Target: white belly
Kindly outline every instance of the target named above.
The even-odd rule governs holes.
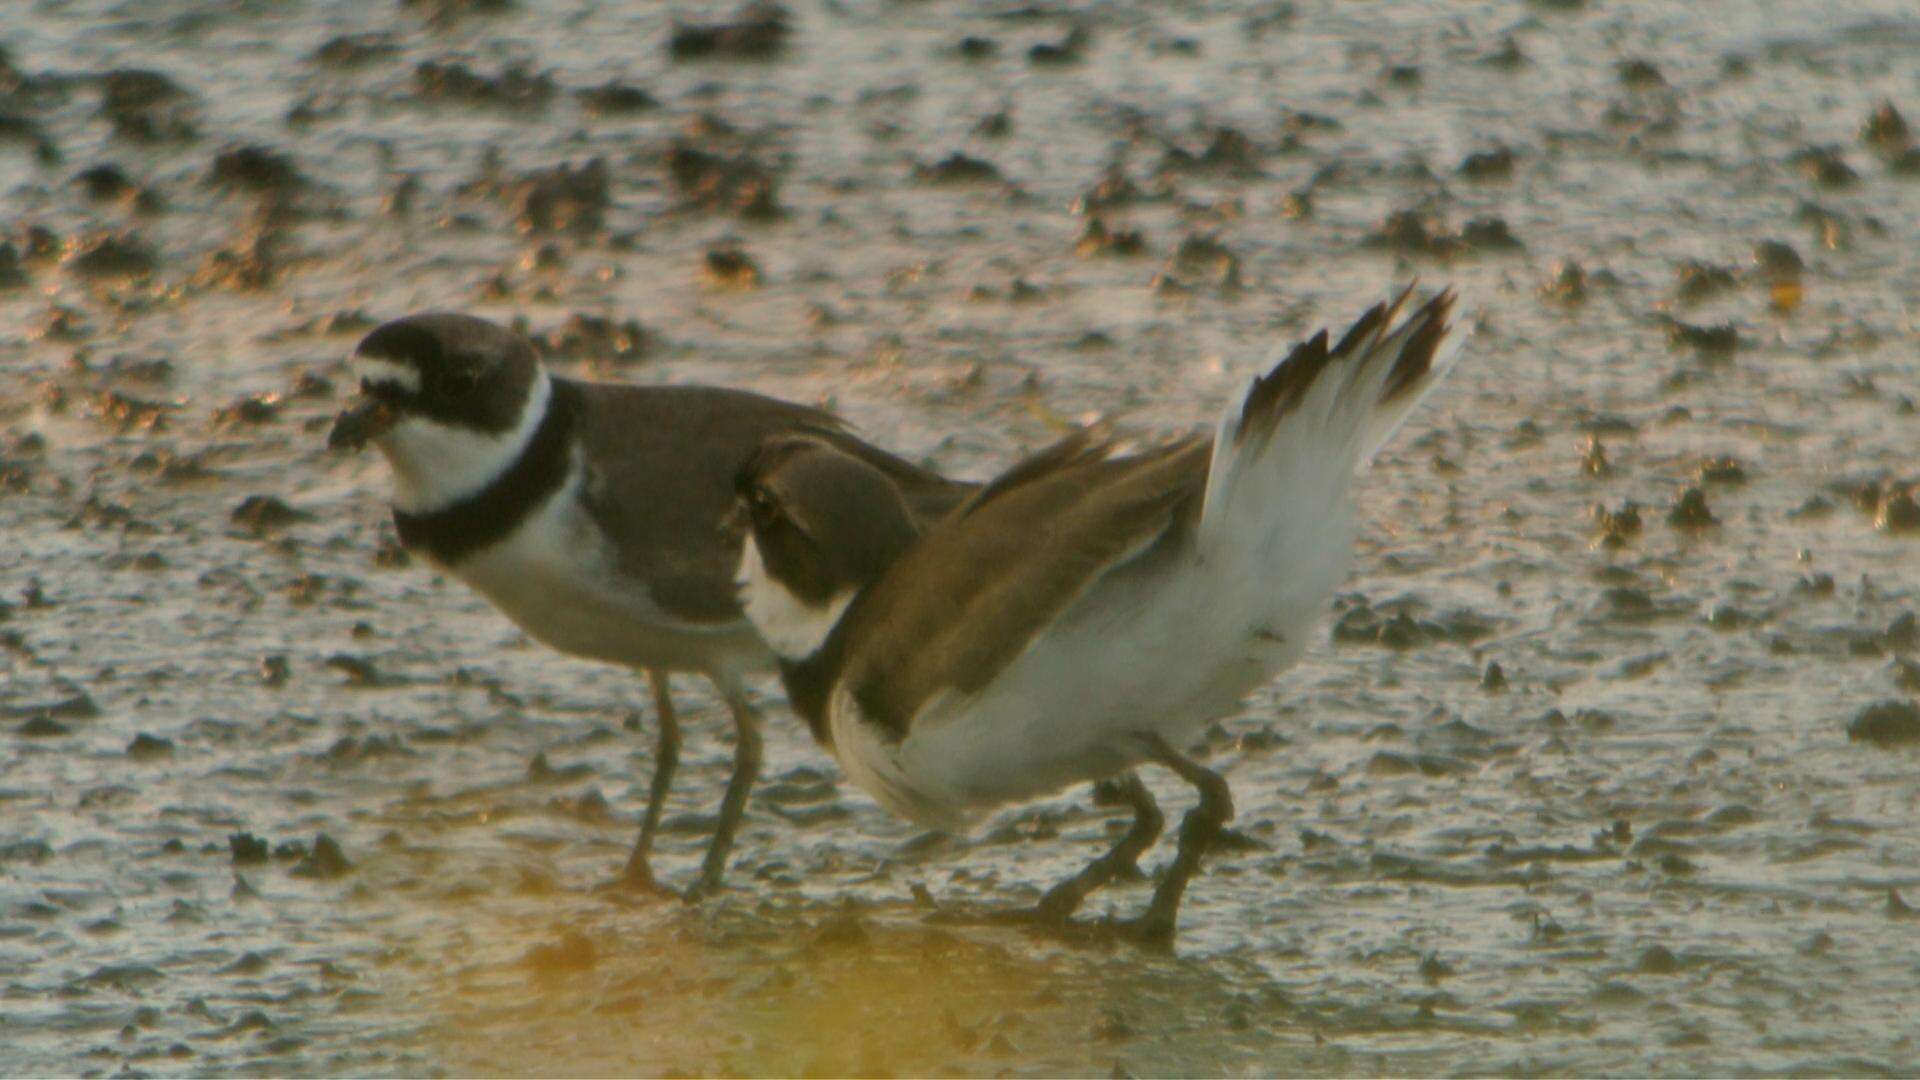
[[[618,575],[598,529],[577,502],[577,476],[571,480],[507,538],[473,555],[448,570],[484,596],[531,636],[562,653],[632,666],[739,675],[772,667],[772,657],[743,620],[700,625],[675,618],[657,606],[643,583]]]
[[[855,709],[849,696],[837,696],[833,720],[837,747],[849,774],[894,810],[927,824],[946,828],[998,805],[1047,795],[1072,784],[1109,777],[1148,759],[1148,745],[1138,737],[1151,733],[1180,749],[1208,723],[1231,712],[1244,696],[1299,659],[1314,635],[1347,562],[1344,548],[1329,548],[1317,565],[1294,564],[1284,584],[1220,572],[1195,560],[1171,573],[1088,597],[975,696],[945,695],[927,703],[900,744],[886,743],[869,724],[851,723],[839,713]]]

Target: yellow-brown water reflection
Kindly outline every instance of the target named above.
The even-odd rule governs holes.
[[[899,1075],[990,1072],[997,1066],[1041,1071],[1104,1072],[1127,1057],[1129,993],[1100,976],[1113,964],[1141,959],[1035,947],[1018,932],[928,925],[924,912],[731,905],[709,914],[688,910],[669,900],[634,909],[590,901],[524,908],[504,919],[493,904],[474,911],[472,952],[485,957],[461,968],[425,998],[435,1053],[455,1073],[550,1075],[653,1073],[812,1075]]]

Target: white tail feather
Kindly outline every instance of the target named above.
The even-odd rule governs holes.
[[[1267,431],[1257,430],[1257,418],[1248,415],[1249,400],[1263,382],[1291,363],[1313,362],[1293,353],[1263,376],[1249,380],[1245,390],[1230,403],[1217,426],[1202,519],[1202,533],[1240,530],[1229,523],[1247,513],[1266,518],[1278,512],[1292,518],[1335,512],[1335,504],[1350,488],[1354,472],[1385,444],[1450,367],[1464,338],[1445,331],[1430,364],[1389,400],[1381,400],[1405,347],[1433,319],[1445,319],[1452,300],[1437,298],[1393,324],[1401,304],[1391,304],[1377,326],[1367,329],[1348,355],[1333,357],[1291,401],[1268,403],[1284,409]],[[1243,432],[1245,424],[1256,424],[1256,430]]]

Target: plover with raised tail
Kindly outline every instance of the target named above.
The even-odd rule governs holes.
[[[1183,821],[1177,850],[1140,917],[1118,926],[1149,942],[1170,943],[1184,889],[1234,810],[1226,780],[1182,750],[1199,730],[1302,656],[1347,570],[1353,549],[1355,476],[1445,373],[1460,337],[1448,338],[1455,294],[1445,290],[1403,316],[1411,290],[1368,310],[1335,342],[1323,331],[1294,348],[1228,406],[1212,438],[1198,435],[1135,451],[1101,431],[1080,432],[1015,466],[915,540],[912,509],[877,468],[841,457],[833,470],[779,440],[748,461],[737,480],[737,516],[747,527],[738,576],[744,610],[778,654],[791,701],[855,781],[893,812],[935,828],[954,830],[996,807],[1158,763],[1197,789],[1199,802]],[[1059,921],[1151,841],[1159,821],[1136,802],[1136,824],[1109,853],[1046,894],[1036,915]],[[862,545],[881,548],[880,555],[848,556]]]
[[[888,504],[918,522],[943,514],[971,490],[865,443],[828,412],[745,392],[704,386],[637,386],[577,381],[548,374],[526,337],[476,317],[431,312],[388,322],[365,336],[351,357],[362,397],[335,420],[328,445],[348,449],[375,444],[392,468],[392,515],[402,544],[474,588],[532,637],[566,654],[644,669],[651,682],[659,726],[651,787],[638,838],[617,883],[654,888],[649,855],[677,763],[681,736],[668,681],[671,672],[698,673],[711,681],[732,714],[736,738],[733,773],[692,896],[717,889],[762,756],[758,714],[748,698],[746,679],[773,666],[773,656],[742,615],[734,585],[740,538],[718,528],[733,502],[733,481],[748,457],[771,438],[804,435],[866,464],[883,478]]]

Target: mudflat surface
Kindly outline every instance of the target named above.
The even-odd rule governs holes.
[[[1916,715],[1915,303],[1920,156],[1880,103],[1920,119],[1920,19],[1908,3],[803,4],[769,27],[679,36],[736,12],[695,5],[21,0],[0,25],[0,1061],[5,1074],[640,1073],[1897,1073],[1920,1071]],[[379,462],[324,454],[324,425],[347,393],[343,355],[374,322],[435,306],[525,321],[558,367],[616,380],[724,382],[838,407],[877,440],[955,472],[984,477],[1073,422],[1103,415],[1162,430],[1199,425],[1272,352],[1414,278],[1464,291],[1475,337],[1459,368],[1366,477],[1357,568],[1310,657],[1209,733],[1205,752],[1236,788],[1239,836],[1190,892],[1175,956],[1039,940],[970,916],[1022,904],[1095,853],[1117,820],[1078,791],[1007,814],[967,843],[925,843],[842,782],[768,688],[769,757],[724,896],[698,907],[596,896],[625,853],[646,787],[650,709],[637,679],[537,648],[465,589],[395,555]],[[722,708],[683,679],[690,737],[659,864],[670,881],[691,876],[729,763]],[[1136,908],[1143,886],[1097,895],[1087,916]],[[1170,815],[1186,795],[1151,775]]]

